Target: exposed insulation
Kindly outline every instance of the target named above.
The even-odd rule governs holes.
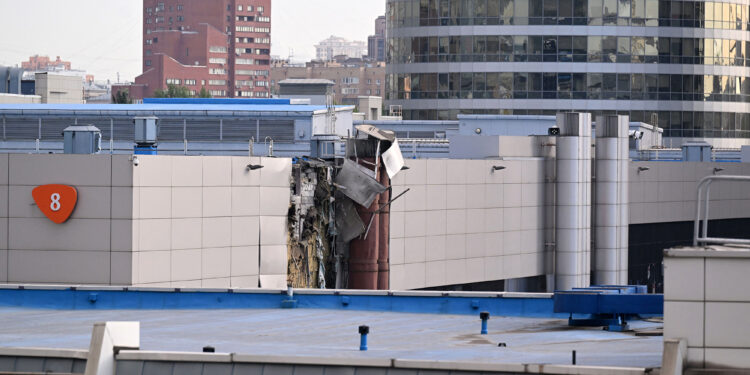
[[[294,171],[293,197],[288,216],[288,281],[294,288],[324,288],[335,286],[335,276],[334,272],[335,260],[333,256],[331,235],[333,222],[331,208],[333,204],[331,185],[331,176],[333,168],[326,165],[297,164]]]

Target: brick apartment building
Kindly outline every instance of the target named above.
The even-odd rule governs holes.
[[[25,61],[21,63],[23,69],[29,71],[67,71],[71,70],[71,62],[61,60],[60,56],[56,56],[56,60],[51,60],[48,56],[44,56],[34,55],[29,58],[29,61]]]
[[[132,98],[139,99],[152,96],[157,89],[166,89],[168,84],[186,86],[194,95],[205,87],[213,97],[269,97],[271,11],[271,0],[233,0],[217,1],[195,0],[144,0],[143,49],[143,74],[137,77],[134,85],[113,87],[113,93],[127,87]]]
[[[286,79],[326,79],[334,82],[334,100],[337,104],[358,105],[358,96],[383,96],[385,88],[385,62],[380,62],[349,58],[342,56],[337,56],[335,60],[330,62],[318,61],[312,61],[305,64],[305,66],[290,65],[283,61],[274,61],[271,70],[271,79],[272,93],[279,93],[279,82]]]

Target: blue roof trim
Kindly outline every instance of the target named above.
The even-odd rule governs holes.
[[[291,99],[260,99],[238,98],[143,98],[143,104],[205,104],[228,105],[291,105]]]
[[[116,310],[131,309],[158,310],[181,309],[266,309],[281,308],[287,298],[286,294],[280,293],[180,292],[89,290],[62,289],[58,290],[18,289],[1,289],[0,294],[0,308],[23,308],[77,310]],[[481,311],[488,311],[494,316],[507,316],[549,318],[568,318],[568,314],[554,314],[552,298],[461,297],[435,296],[350,295],[343,293],[326,295],[298,294],[293,295],[298,308],[356,310],[357,311],[377,311],[413,313],[476,315]]]
[[[326,106],[302,105],[280,105],[276,104],[268,105],[262,105],[256,104],[252,105],[234,104],[225,105],[217,104],[100,104],[0,104],[0,112],[5,111],[77,111],[84,112],[107,111],[118,112],[151,111],[169,111],[173,112],[182,111],[234,111],[257,112],[304,112],[309,113],[326,110]],[[337,106],[337,108],[345,108],[348,106]]]

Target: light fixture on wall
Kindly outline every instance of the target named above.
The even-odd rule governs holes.
[[[246,169],[247,171],[256,170],[263,168],[265,166],[254,164],[248,164],[246,167]]]
[[[492,167],[492,172],[498,171],[506,169],[506,167],[505,166],[501,166],[497,165]]]
[[[724,170],[724,168],[715,167],[714,169],[713,167],[713,174],[716,174]]]
[[[650,170],[650,168],[648,167],[640,166],[642,167],[638,167],[638,173],[644,172]]]

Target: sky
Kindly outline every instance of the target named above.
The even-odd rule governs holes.
[[[0,0],[0,13],[3,17],[0,25],[0,66],[18,66],[32,55],[49,55],[53,60],[57,56],[72,63],[72,68],[85,70],[97,79],[116,81],[119,73],[120,81],[131,81],[141,73],[142,49],[142,0]],[[293,51],[294,61],[308,61],[315,56],[314,44],[332,35],[340,36],[348,39],[366,41],[368,35],[374,34],[374,21],[376,17],[385,13],[385,0],[272,0],[272,55],[286,57]]]

